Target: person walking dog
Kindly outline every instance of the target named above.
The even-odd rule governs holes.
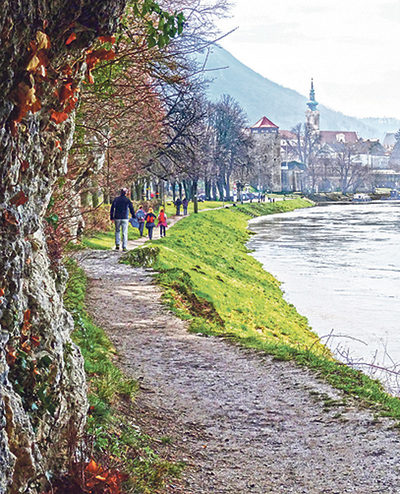
[[[122,232],[122,250],[125,251],[127,250],[129,215],[129,211],[133,218],[135,215],[132,203],[128,197],[127,198],[128,189],[124,188],[120,190],[120,195],[113,200],[110,211],[110,220],[115,224],[115,249],[119,251],[121,242],[121,230]]]

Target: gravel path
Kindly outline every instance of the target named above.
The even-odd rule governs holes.
[[[316,378],[314,374],[293,364],[273,361],[269,356],[245,349],[219,338],[188,334],[184,323],[163,306],[160,300],[161,290],[153,283],[151,271],[118,264],[119,252],[93,251],[82,256],[81,262],[90,280],[87,303],[94,318],[108,333],[120,355],[120,365],[126,374],[140,380],[141,388],[136,404],[140,423],[145,430],[171,439],[175,457],[188,463],[180,485],[169,485],[164,491],[188,494],[235,493],[338,493],[400,493],[400,436],[392,421],[374,417],[370,411],[360,409],[348,400],[344,403],[342,395]]]

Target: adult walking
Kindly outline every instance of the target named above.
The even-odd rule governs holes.
[[[182,200],[178,197],[175,201],[175,203],[174,203],[176,207],[176,215],[179,216],[180,214],[180,208],[182,204]]]
[[[139,231],[141,238],[143,235],[146,214],[145,212],[142,205],[140,205],[136,213],[136,217],[138,221],[139,225]]]
[[[183,212],[184,215],[187,215],[187,211],[189,202],[187,198],[188,197],[185,197],[182,202]]]
[[[122,250],[125,251],[127,250],[129,215],[129,211],[133,218],[135,215],[132,203],[127,196],[128,192],[128,189],[122,188],[119,196],[115,198],[111,206],[110,213],[110,220],[114,222],[115,228],[115,249],[119,251],[121,242],[121,230],[122,232]]]
[[[160,228],[160,237],[165,237],[166,235],[167,220],[167,216],[165,213],[163,208],[161,208],[158,217],[158,225]]]
[[[153,234],[153,228],[154,230],[156,216],[155,215],[152,208],[149,208],[148,212],[146,215],[145,219],[146,223],[146,227],[148,231],[149,238],[151,241]]]

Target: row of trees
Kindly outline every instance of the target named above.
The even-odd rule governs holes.
[[[121,187],[130,187],[134,200],[150,199],[150,191],[157,198],[163,198],[167,189],[174,197],[183,195],[196,202],[199,183],[203,185],[206,199],[223,200],[232,197],[231,184],[236,182],[239,196],[245,184],[249,183],[264,191],[270,189],[273,182],[272,168],[279,168],[279,163],[270,161],[274,151],[268,141],[255,140],[247,130],[247,118],[242,108],[231,96],[225,95],[217,102],[210,102],[206,96],[207,81],[203,65],[213,44],[219,35],[214,23],[216,19],[227,14],[229,6],[226,0],[216,0],[211,4],[198,0],[166,0],[161,2],[162,7],[171,12],[179,9],[185,19],[185,28],[181,36],[174,37],[167,43],[155,46],[148,42],[146,35],[152,16],[138,17],[134,10],[135,2],[128,7],[115,38],[107,40],[106,48],[115,50],[115,57],[104,61],[92,71],[93,83],[84,86],[80,93],[74,140],[69,158],[68,175],[55,195],[55,206],[48,216],[62,222],[63,211],[69,226],[73,223],[75,232],[84,222],[78,211],[85,213],[103,202],[108,203]]]
[[[111,199],[122,186],[131,186],[133,198],[147,197],[151,188],[157,196],[163,196],[167,183],[174,194],[197,198],[199,180],[204,182],[207,198],[231,197],[230,184],[233,179],[244,182],[250,178],[252,138],[245,130],[247,125],[246,116],[237,102],[227,94],[217,103],[209,102],[205,95],[207,81],[199,57],[200,51],[206,59],[207,52],[219,35],[214,24],[216,19],[227,14],[229,5],[226,0],[216,0],[211,4],[196,0],[166,0],[160,3],[164,10],[173,12],[179,9],[186,23],[182,35],[155,46],[148,42],[146,35],[152,15],[143,18],[135,15],[135,2],[128,7],[115,38],[106,40],[105,48],[114,50],[116,56],[92,70],[93,83],[84,86],[80,93],[75,135],[69,158],[68,174],[56,192],[53,211],[47,217],[62,217],[61,211],[67,212],[69,223],[73,217],[76,225],[83,222],[76,214],[77,209],[87,210]]]

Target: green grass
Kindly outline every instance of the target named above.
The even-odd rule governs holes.
[[[198,210],[201,211],[208,209],[212,209],[221,208],[225,205],[232,204],[232,202],[212,201],[205,201],[203,202],[198,202]],[[165,210],[168,217],[176,214],[176,208],[173,204],[173,200],[166,201],[166,205]],[[192,201],[190,201],[188,207],[188,214],[192,213],[194,210],[194,206]],[[181,206],[180,212],[182,216],[183,213],[183,208]]]
[[[143,252],[140,258],[146,258],[146,250],[155,245],[159,250],[156,258],[149,256],[150,263],[157,272],[156,277],[164,289],[164,298],[171,308],[179,317],[189,320],[191,331],[228,337],[246,346],[264,351],[281,360],[293,360],[314,370],[332,385],[350,395],[360,397],[369,407],[376,407],[380,412],[400,419],[400,400],[389,395],[385,392],[381,383],[336,361],[309,326],[307,319],[298,314],[295,308],[284,300],[279,282],[262,268],[261,264],[252,257],[245,245],[251,233],[247,229],[247,222],[250,217],[287,211],[312,205],[308,201],[300,199],[262,204],[254,203],[216,211],[210,211],[187,217],[175,225],[164,239],[155,240],[148,246],[142,247]],[[138,257],[136,248],[124,258],[135,263]]]
[[[111,249],[115,247],[115,239],[114,226],[109,231],[105,232],[98,233],[92,236],[88,237],[85,236],[82,238],[81,245],[85,248],[97,250],[107,250]],[[128,240],[136,240],[139,236],[139,230],[129,225],[128,232]]]
[[[86,374],[89,386],[89,396],[90,410],[87,422],[87,434],[94,451],[96,461],[101,462],[107,457],[106,463],[114,462],[119,470],[129,474],[130,479],[126,484],[123,492],[149,494],[156,492],[168,478],[179,476],[183,466],[163,460],[151,448],[152,438],[142,434],[125,413],[119,411],[117,404],[124,401],[128,403],[133,399],[138,389],[135,381],[127,378],[116,366],[113,361],[116,352],[107,336],[101,328],[94,324],[85,309],[86,277],[83,270],[73,261],[67,261],[66,265],[69,273],[69,279],[64,299],[65,307],[73,314],[75,325],[73,340],[80,348],[84,358]]]

